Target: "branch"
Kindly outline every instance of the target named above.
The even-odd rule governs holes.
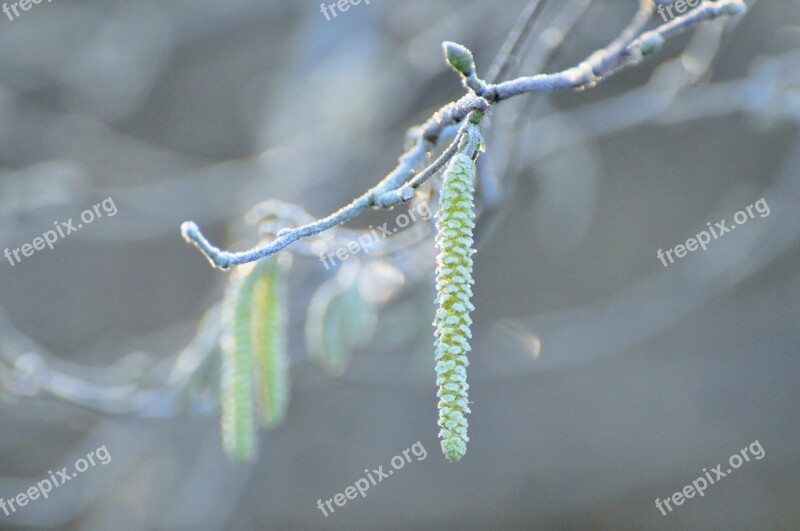
[[[445,151],[431,164],[424,170],[400,188],[385,193],[375,199],[375,205],[382,207],[389,207],[402,202],[406,202],[414,197],[416,189],[425,182],[443,167],[455,155],[458,150],[459,144],[465,133],[469,122],[466,120],[459,130],[454,139]]]
[[[521,94],[593,87],[602,79],[620,71],[625,67],[640,63],[643,58],[659,50],[665,40],[700,22],[724,16],[733,16],[746,11],[746,6],[742,0],[726,0],[715,2],[705,1],[694,10],[682,17],[678,17],[654,30],[642,34],[629,40],[629,35],[646,24],[643,16],[645,4],[653,4],[647,0],[642,0],[640,10],[621,36],[604,49],[594,53],[579,65],[557,73],[524,77],[487,87],[495,94],[487,100],[492,104]]]
[[[181,227],[184,239],[199,248],[215,267],[222,269],[255,261],[280,251],[298,240],[324,231],[352,219],[368,208],[393,206],[412,197],[409,193],[431,176],[452,156],[452,145],[432,164],[417,177],[411,178],[414,171],[437,144],[442,131],[449,126],[460,123],[473,111],[487,112],[490,103],[496,103],[522,94],[594,87],[602,78],[610,76],[628,66],[640,63],[645,57],[657,51],[666,39],[700,22],[726,15],[736,15],[745,11],[747,7],[742,0],[705,1],[694,10],[663,25],[652,31],[638,35],[647,24],[655,5],[653,0],[639,0],[639,8],[631,21],[617,38],[604,48],[595,52],[577,66],[555,73],[523,77],[497,84],[488,84],[477,77],[472,53],[466,48],[454,43],[444,43],[445,55],[449,64],[461,74],[464,84],[471,92],[438,110],[417,132],[415,145],[400,157],[398,166],[376,185],[344,207],[324,218],[294,228],[280,230],[272,241],[244,252],[228,252],[214,246],[208,241],[194,222],[184,222]]]
[[[416,145],[400,157],[398,166],[378,184],[339,210],[320,220],[291,229],[284,229],[278,232],[275,239],[265,245],[238,253],[224,251],[214,246],[208,241],[194,222],[184,222],[181,227],[184,239],[198,247],[215,267],[225,270],[233,266],[252,262],[278,252],[298,240],[324,231],[355,217],[369,207],[377,206],[377,198],[383,198],[386,207],[396,205],[400,200],[392,202],[385,198],[386,193],[397,189],[410,179],[415,168],[419,166],[426,156],[428,151],[434,148],[443,130],[453,124],[460,123],[473,110],[488,111],[488,105],[484,99],[468,94],[457,101],[444,106],[427,121],[418,131]]]

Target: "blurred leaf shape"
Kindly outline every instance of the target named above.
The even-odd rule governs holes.
[[[310,357],[316,361],[332,375],[341,375],[347,367],[353,349],[360,348],[369,343],[374,335],[376,322],[375,306],[362,296],[356,281],[360,268],[359,262],[353,261],[344,264],[334,277],[322,283],[313,296],[309,304],[305,330],[306,344]]]

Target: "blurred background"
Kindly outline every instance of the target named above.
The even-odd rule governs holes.
[[[290,270],[291,401],[285,423],[260,435],[260,459],[252,466],[233,465],[222,451],[216,402],[218,304],[229,274],[214,270],[178,233],[181,222],[194,219],[223,248],[248,249],[259,239],[242,215],[261,199],[281,199],[323,217],[378,181],[397,162],[406,130],[463,93],[456,75],[444,66],[441,41],[459,41],[474,50],[479,72],[486,70],[527,2],[436,1],[362,2],[328,21],[316,1],[53,1],[0,21],[0,248],[17,248],[109,197],[118,209],[12,266],[4,257],[0,273],[0,496],[8,500],[104,444],[112,458],[0,520],[0,529],[800,529],[800,390],[800,326],[800,3],[790,0],[753,1],[745,18],[703,25],[668,42],[661,53],[588,91],[510,100],[492,110],[479,177],[498,184],[498,196],[480,199],[469,419],[471,443],[462,462],[449,464],[438,449],[433,357],[433,244],[430,236],[386,254],[355,257],[329,271],[299,245]],[[566,0],[547,5],[516,67],[524,73],[569,67],[614,38],[634,13],[634,1]],[[335,377],[309,359],[308,311],[344,276],[357,285],[375,329],[358,342],[342,340],[350,357],[346,372]],[[771,211],[665,268],[656,255],[763,197]],[[757,439],[766,453],[663,517],[653,500],[666,498]],[[316,506],[419,441],[428,453],[326,518]],[[352,230],[396,219],[398,211],[369,214],[348,226]]]

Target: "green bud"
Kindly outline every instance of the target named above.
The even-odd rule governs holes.
[[[468,76],[472,74],[475,68],[473,56],[470,50],[462,45],[453,42],[447,41],[443,43],[446,60],[451,67],[463,75]]]
[[[640,44],[640,49],[643,56],[647,56],[660,50],[665,42],[664,38],[659,34],[655,32],[649,32],[642,40]]]

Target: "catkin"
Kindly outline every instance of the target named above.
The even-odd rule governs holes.
[[[466,417],[470,412],[468,404],[468,386],[466,378],[467,354],[470,350],[471,324],[470,312],[474,309],[471,300],[474,212],[473,200],[475,164],[472,157],[460,151],[450,162],[445,171],[440,193],[436,245],[439,250],[436,270],[437,310],[435,316],[435,354],[438,392],[439,426],[442,451],[449,461],[459,461],[466,451],[468,421]]]
[[[234,460],[244,463],[253,462],[257,455],[257,432],[256,417],[262,425],[271,426],[283,420],[288,400],[288,388],[286,346],[286,311],[281,269],[275,256],[260,261],[251,268],[243,268],[232,273],[224,299],[222,312],[223,326],[221,344],[223,355],[222,360],[220,394],[221,428],[224,450]]]
[[[267,426],[274,426],[283,420],[288,402],[288,386],[286,344],[287,346],[286,330],[287,312],[286,307],[285,286],[281,269],[277,257],[270,257],[259,262],[253,272],[252,313],[251,318],[252,332],[251,337],[254,362],[254,383],[256,391],[256,402],[260,424]]]
[[[253,377],[252,373],[253,359],[251,344],[251,306],[253,295],[253,276],[235,270],[231,275],[223,303],[222,311],[223,327],[221,341],[222,353],[220,397],[221,431],[224,450],[233,459],[242,463],[248,463],[255,460],[257,453],[257,445]]]

